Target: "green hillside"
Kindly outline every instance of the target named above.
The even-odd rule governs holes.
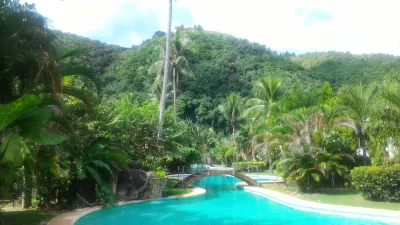
[[[372,54],[354,55],[349,53],[331,52],[324,53],[309,53],[292,57],[292,61],[302,66],[313,79],[323,81],[323,82],[327,81],[336,89],[345,84],[359,84],[360,82],[366,84],[382,78],[382,76],[389,73],[400,69],[400,57],[384,54]]]
[[[265,46],[224,34],[193,29],[183,29],[181,36],[187,43],[185,50],[185,56],[194,74],[194,78],[182,76],[182,80],[179,86],[180,90],[179,96],[180,114],[181,118],[188,118],[196,122],[212,124],[218,128],[221,124],[216,107],[229,92],[238,92],[244,96],[248,96],[253,83],[263,75],[274,72],[283,79],[285,90],[298,86],[310,87],[319,85],[320,82],[310,78],[302,67],[292,62],[290,54],[278,54]],[[108,97],[116,97],[123,92],[135,93],[138,99],[144,99],[159,96],[155,93],[148,95],[155,77],[148,74],[149,67],[160,59],[160,50],[165,42],[163,37],[154,37],[135,48],[122,53],[119,58],[107,71],[103,77],[104,87],[104,94]]]
[[[89,64],[96,75],[100,75],[105,73],[107,68],[120,56],[118,54],[128,49],[119,46],[113,45],[109,45],[105,43],[95,40],[69,33],[64,33],[60,31],[54,31],[57,37],[57,45],[60,49],[61,52],[65,52],[69,50],[80,48],[87,48],[84,54],[80,55],[79,58],[80,60]]]
[[[248,96],[254,82],[265,74],[276,73],[283,83],[282,87],[286,91],[294,88],[307,89],[320,86],[325,82],[329,82],[335,90],[342,85],[349,84],[369,83],[374,80],[379,80],[382,76],[395,69],[400,69],[399,57],[387,55],[356,55],[332,52],[324,53],[310,53],[296,56],[288,53],[278,53],[261,44],[254,43],[225,34],[195,29],[182,29],[181,36],[186,43],[184,54],[195,77],[182,76],[179,88],[179,110],[181,118],[188,118],[196,122],[206,123],[215,127],[223,127],[223,122],[219,120],[217,106],[226,95],[231,92],[237,92],[244,96]],[[128,92],[134,94],[139,102],[151,98],[158,97],[158,93],[150,91],[155,78],[148,73],[150,67],[161,58],[161,50],[165,44],[164,37],[156,36],[133,49],[120,53],[112,65],[107,68],[102,80],[104,93],[107,98],[117,98],[122,93]],[[172,94],[169,94],[169,106],[172,100]]]

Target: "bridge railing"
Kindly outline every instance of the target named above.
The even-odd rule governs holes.
[[[229,167],[225,165],[214,165],[198,164],[194,164],[190,166],[178,166],[177,170],[179,174],[177,174],[179,179],[182,179],[191,174],[198,172],[206,171],[211,170],[226,171],[239,172],[250,175],[254,176],[255,175],[261,175],[263,172],[259,166],[253,165],[248,165],[246,169],[241,168],[240,170],[236,167]]]
[[[211,165],[213,166],[202,164],[197,164],[189,166],[178,166],[178,175],[173,175],[180,180],[184,180],[187,177],[195,173],[200,172],[209,171],[207,172],[218,171],[229,171],[229,174],[234,175],[235,172],[238,172],[250,178],[255,181],[259,184],[272,183],[280,183],[284,182],[282,178],[266,171],[262,167],[255,165],[249,165],[245,168],[241,167],[240,169],[236,167],[228,167],[224,165]]]
[[[189,166],[185,165],[178,166],[177,169],[179,177],[180,178],[181,178],[189,174],[193,174],[193,173],[211,170],[233,171],[234,171],[234,168],[225,166],[226,165],[212,165],[212,166],[204,164],[194,164]]]

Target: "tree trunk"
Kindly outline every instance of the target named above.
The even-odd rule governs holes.
[[[236,161],[237,150],[236,146],[235,135],[236,129],[234,124],[232,124],[232,136],[234,144],[234,149],[235,149],[233,154],[232,157],[232,163],[236,162],[237,160]]]
[[[32,189],[33,185],[32,182],[33,178],[32,177],[32,172],[30,167],[25,165],[24,168],[24,189],[23,208],[26,208],[24,209],[30,208],[32,205]]]
[[[235,131],[236,133],[235,125],[232,125],[232,136],[234,143],[234,145],[236,145],[235,138]]]
[[[179,71],[177,67],[176,72],[176,81],[177,89],[179,89]]]
[[[273,173],[273,169],[272,165],[273,161],[272,163],[272,158],[270,158],[269,161],[269,174],[272,175]]]
[[[173,101],[174,107],[175,119],[176,121],[177,113],[177,105],[176,98],[177,94],[176,85],[176,68],[173,68],[172,73],[173,71],[173,99],[174,97]]]
[[[254,151],[256,143],[255,144],[256,141],[255,136],[252,136],[251,141],[251,150],[252,160],[255,161],[255,152]]]
[[[164,74],[162,87],[162,91],[160,101],[160,111],[159,118],[158,131],[158,135],[159,139],[162,135],[163,131],[163,126],[165,110],[166,100],[166,94],[168,82],[168,77],[170,62],[170,42],[171,30],[172,10],[172,0],[169,0],[168,17],[168,22],[166,38],[166,50],[164,68]]]
[[[365,141],[366,142],[363,137],[363,135],[361,135],[360,138],[360,145],[358,145],[362,148],[363,154],[363,165],[366,166],[367,166],[368,163],[367,158],[367,152],[366,145]]]
[[[366,155],[367,152],[365,147],[362,147],[363,153],[363,165],[366,166],[367,166],[368,163],[367,158],[367,153]]]

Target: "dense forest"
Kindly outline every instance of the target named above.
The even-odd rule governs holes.
[[[400,129],[400,94],[400,57],[380,54],[356,55],[335,52],[302,54],[279,53],[263,45],[224,34],[203,30],[200,25],[193,28],[177,27],[171,38],[171,56],[167,61],[169,65],[166,114],[163,122],[164,132],[159,134],[159,104],[166,51],[166,34],[158,30],[151,39],[129,49],[107,44],[48,28],[46,19],[38,13],[33,5],[6,0],[1,7],[0,91],[0,198],[24,198],[24,206],[76,208],[80,199],[108,206],[116,203],[114,181],[122,169],[136,165],[161,177],[176,170],[178,166],[202,162],[207,158],[212,158],[213,162],[234,166],[243,163],[261,162],[269,171],[281,174],[287,182],[295,181],[302,191],[316,191],[320,187],[350,186],[365,178],[363,171],[351,172],[354,167],[368,165],[396,168],[400,158]],[[377,200],[400,201],[399,193],[387,184],[392,194],[365,196]]]
[[[230,35],[190,28],[184,29],[180,26],[178,30],[181,40],[185,44],[180,54],[184,55],[187,61],[187,66],[194,76],[182,76],[179,82],[179,116],[183,119],[189,119],[194,122],[208,125],[220,130],[226,127],[217,107],[230,92],[237,92],[244,97],[248,97],[253,84],[266,74],[275,73],[282,81],[282,91],[288,91],[296,88],[306,90],[321,87],[324,82],[329,82],[335,91],[344,84],[368,84],[374,81],[382,80],[383,76],[399,68],[400,57],[376,54],[366,55],[352,55],[348,53],[331,52],[327,53],[310,53],[296,56],[289,53],[278,53],[263,45],[236,38]],[[153,38],[134,48],[121,53],[104,74],[102,78],[105,98],[117,98],[121,93],[128,92],[137,96],[138,101],[147,100],[158,95],[158,90],[154,89],[155,75],[149,73],[150,67],[162,57],[162,52],[165,45],[165,37],[154,34]],[[172,101],[172,95],[169,96],[170,104]]]

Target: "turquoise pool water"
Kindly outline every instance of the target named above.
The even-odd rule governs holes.
[[[377,221],[332,216],[314,213],[296,210],[271,201],[266,198],[251,194],[235,187],[235,183],[241,181],[236,178],[227,176],[211,176],[202,179],[196,182],[195,186],[204,188],[208,191],[205,195],[187,199],[154,201],[128,205],[106,209],[89,214],[78,220],[75,224],[78,225],[273,225],[288,224],[305,225],[316,224],[331,225],[335,224],[339,225],[346,224],[352,225],[385,224]]]

